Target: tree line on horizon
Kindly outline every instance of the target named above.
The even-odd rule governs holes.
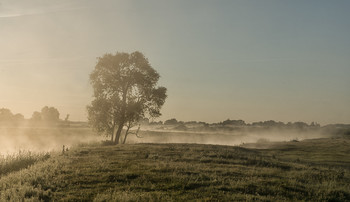
[[[13,123],[14,124],[18,124],[27,120],[31,122],[35,122],[36,123],[40,122],[49,123],[56,123],[63,120],[59,119],[60,115],[60,114],[57,108],[46,106],[42,108],[40,112],[38,111],[34,111],[30,119],[25,119],[23,115],[20,113],[13,114],[10,109],[4,108],[0,108],[0,123],[3,124],[9,124]],[[64,121],[68,121],[69,115],[67,115]]]
[[[312,127],[316,128],[321,126],[319,123],[315,122],[311,122],[310,124],[303,122],[300,121],[296,122],[291,122],[285,123],[280,121],[276,121],[272,120],[255,122],[251,123],[247,123],[243,120],[235,120],[227,119],[223,121],[216,123],[209,123],[201,121],[179,121],[175,118],[172,118],[164,121],[153,121],[149,122],[149,120],[143,120],[144,125],[145,124],[154,125],[192,125],[215,126],[219,126],[223,127],[228,126],[237,126],[235,127],[246,126],[267,127],[288,127],[303,128]]]
[[[270,120],[257,122],[247,123],[243,120],[235,120],[227,119],[221,122],[215,123],[209,123],[201,121],[178,121],[175,117],[164,121],[150,121],[150,118],[144,117],[139,119],[137,123],[141,125],[193,125],[216,126],[247,126],[270,127],[283,127],[287,126],[300,128],[313,127],[320,127],[320,124],[316,122],[312,122],[309,124],[300,121],[298,122],[290,122],[286,123],[279,121]],[[60,114],[57,108],[45,106],[40,111],[34,111],[32,115],[28,120],[34,122],[50,122],[52,123],[62,121],[64,121],[60,119]],[[0,108],[0,123],[11,122],[21,122],[25,120],[24,116],[20,113],[15,113],[17,114],[12,113],[10,109],[4,108]],[[65,121],[68,121],[69,117],[69,113],[64,120]]]

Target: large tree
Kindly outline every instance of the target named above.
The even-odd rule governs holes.
[[[106,54],[98,59],[97,63],[94,70],[90,75],[90,81],[94,91],[93,95],[94,99],[87,108],[88,112],[88,118],[89,122],[97,131],[111,136],[111,140],[117,143],[125,143],[130,128],[134,126],[141,120],[146,117],[158,117],[161,115],[160,110],[167,96],[165,87],[158,87],[157,83],[160,77],[158,73],[150,64],[143,54],[139,52],[127,53]],[[124,137],[120,135],[124,127],[126,131]]]

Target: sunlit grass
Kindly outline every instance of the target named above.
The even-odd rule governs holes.
[[[61,170],[62,170],[62,166],[66,164],[65,159],[60,156],[56,156],[50,158],[45,161],[40,161],[26,169],[16,172],[12,172],[4,176],[0,180],[0,201],[49,201],[52,197],[52,193],[58,188],[57,183],[59,181],[58,177]]]
[[[40,161],[44,161],[50,157],[50,154],[46,152],[47,153],[34,153],[30,151],[18,151],[17,153],[9,154],[5,156],[6,155],[0,155],[0,177],[6,174],[24,169]]]
[[[347,151],[347,139],[342,140],[327,139],[320,141],[310,141],[291,143],[286,143],[274,149],[265,150],[226,146],[187,144],[137,144],[113,146],[100,144],[81,145],[71,149],[63,154],[54,155],[45,161],[40,161],[26,169],[16,172],[11,172],[0,179],[0,201],[9,200],[14,201],[31,200],[36,201],[40,200],[47,201],[58,200],[73,201],[185,201],[197,199],[227,201],[237,200],[286,201],[308,200],[313,201],[343,201],[350,200],[350,175],[348,158],[349,154],[341,151]],[[324,152],[327,147],[328,156],[316,159],[306,155],[302,155],[301,151],[311,152],[313,157],[321,156]],[[338,158],[338,164],[331,164],[330,159]],[[292,150],[290,144],[295,144]],[[338,144],[333,144],[335,140]]]

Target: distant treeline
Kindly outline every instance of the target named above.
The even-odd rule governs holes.
[[[261,131],[274,129],[281,130],[304,130],[321,131],[326,133],[350,135],[350,124],[331,124],[323,126],[315,122],[311,122],[310,124],[303,122],[290,122],[286,123],[278,121],[273,120],[248,123],[242,120],[232,120],[228,119],[224,121],[216,123],[211,123],[192,121],[183,122],[173,118],[162,122],[163,121],[154,122],[150,122],[147,119],[143,120],[143,125],[151,125],[158,126],[159,129],[165,129],[185,131],[213,131],[211,132],[220,131],[240,131],[244,130],[253,131]]]
[[[34,111],[30,119],[25,119],[23,115],[19,113],[15,114],[12,113],[10,109],[4,108],[0,108],[0,124],[5,125],[18,125],[22,123],[27,122],[38,124],[40,123],[49,124],[56,124],[64,122],[68,122],[69,115],[66,116],[65,120],[61,120],[59,111],[54,107],[50,107],[46,106],[42,108],[40,112],[38,111]]]
[[[188,130],[199,131],[231,131],[245,129],[253,130],[256,129],[260,130],[263,129],[310,129],[319,129],[329,131],[332,133],[336,133],[345,134],[350,136],[350,124],[331,124],[323,126],[316,122],[311,122],[310,124],[303,122],[290,122],[286,123],[279,121],[270,120],[250,123],[247,123],[243,120],[233,120],[229,119],[216,123],[210,123],[199,121],[179,121],[175,118],[169,119],[165,121],[151,121],[147,118],[141,119],[140,124],[144,126],[153,126],[162,129],[167,129],[184,131]],[[15,114],[6,108],[0,108],[0,125],[19,126],[24,123],[28,123],[33,126],[49,125],[63,127],[89,127],[88,122],[75,122],[69,121],[69,114],[66,115],[65,119],[60,119],[60,112],[54,107],[44,106],[39,113],[39,111],[34,111],[30,119],[25,119],[23,115],[19,113]]]
[[[162,122],[163,121],[155,122],[148,122],[148,120],[143,120],[143,123],[154,125],[196,125],[217,126],[250,126],[271,127],[296,127],[300,128],[309,127],[321,127],[320,124],[316,123],[317,122],[312,122],[308,124],[304,122],[293,122],[295,123],[290,122],[286,123],[278,121],[271,120],[267,121],[263,121],[250,123],[247,123],[243,120],[232,120],[228,119],[224,121],[216,123],[211,123],[192,121],[185,122],[183,121],[178,121],[177,119],[173,118]]]
[[[11,122],[12,123],[18,123],[24,121],[24,116],[21,114],[20,113],[14,114],[8,109],[4,108],[0,108],[0,123],[7,123]]]

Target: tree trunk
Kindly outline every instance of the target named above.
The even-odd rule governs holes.
[[[125,133],[125,136],[123,142],[123,144],[125,144],[129,131],[130,127],[129,125]]]
[[[113,142],[114,132],[114,130],[111,135],[111,142]]]
[[[124,123],[120,123],[118,126],[118,129],[116,133],[115,140],[115,144],[119,144],[120,137],[122,130],[122,129],[124,125]]]
[[[126,103],[126,99],[128,87],[127,85],[123,90],[122,108],[120,115],[121,115],[120,123],[119,123],[117,132],[116,133],[115,140],[115,144],[119,144],[121,132],[125,122]]]
[[[116,126],[115,128],[116,124],[114,122],[113,126],[113,130],[111,136],[111,142],[115,141],[114,140],[114,135],[116,132]]]

